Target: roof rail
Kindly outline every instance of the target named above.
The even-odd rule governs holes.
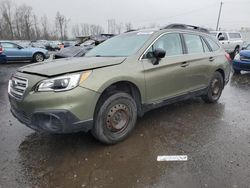
[[[210,33],[208,29],[196,26],[183,24],[171,24],[166,26],[162,28],[161,27],[161,31],[163,29],[184,29],[191,30],[195,30],[206,33]]]

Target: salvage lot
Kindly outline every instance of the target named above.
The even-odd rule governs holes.
[[[144,117],[138,120],[136,128],[128,139],[118,145],[106,146],[93,139],[91,135],[83,133],[67,135],[60,135],[38,134],[18,122],[10,113],[7,93],[8,77],[15,72],[16,68],[25,64],[8,64],[0,66],[0,177],[0,187],[122,187],[250,187],[250,118],[249,114],[250,104],[250,73],[244,73],[240,75],[233,75],[218,104],[206,104],[199,99],[193,99],[148,112]],[[156,162],[157,155],[188,155],[188,162]]]

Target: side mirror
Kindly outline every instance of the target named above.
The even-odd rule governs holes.
[[[248,48],[246,47],[242,47],[242,50],[246,50]]]
[[[220,35],[218,38],[219,41],[225,40],[225,36],[224,35]]]
[[[165,57],[166,53],[166,51],[162,49],[158,48],[154,50],[153,53],[153,58],[154,56],[153,62],[152,60],[153,65],[158,65],[161,59]]]
[[[17,46],[17,47],[19,50],[24,48],[20,46]]]

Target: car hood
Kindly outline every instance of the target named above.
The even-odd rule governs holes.
[[[71,73],[81,71],[87,70],[116,65],[122,63],[127,58],[121,57],[81,57],[77,58],[70,58],[55,60],[47,62],[38,63],[25,66],[18,69],[19,72],[34,74],[40,75],[43,76],[50,77],[67,73]]]
[[[240,54],[241,56],[250,57],[250,50],[244,50],[240,51]]]

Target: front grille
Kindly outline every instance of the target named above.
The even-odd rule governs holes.
[[[242,56],[240,58],[241,61],[246,61],[250,62],[250,57]]]
[[[9,82],[9,86],[8,91],[11,96],[19,100],[22,100],[26,89],[27,89],[28,85],[28,81],[27,79],[15,76],[13,76]]]

